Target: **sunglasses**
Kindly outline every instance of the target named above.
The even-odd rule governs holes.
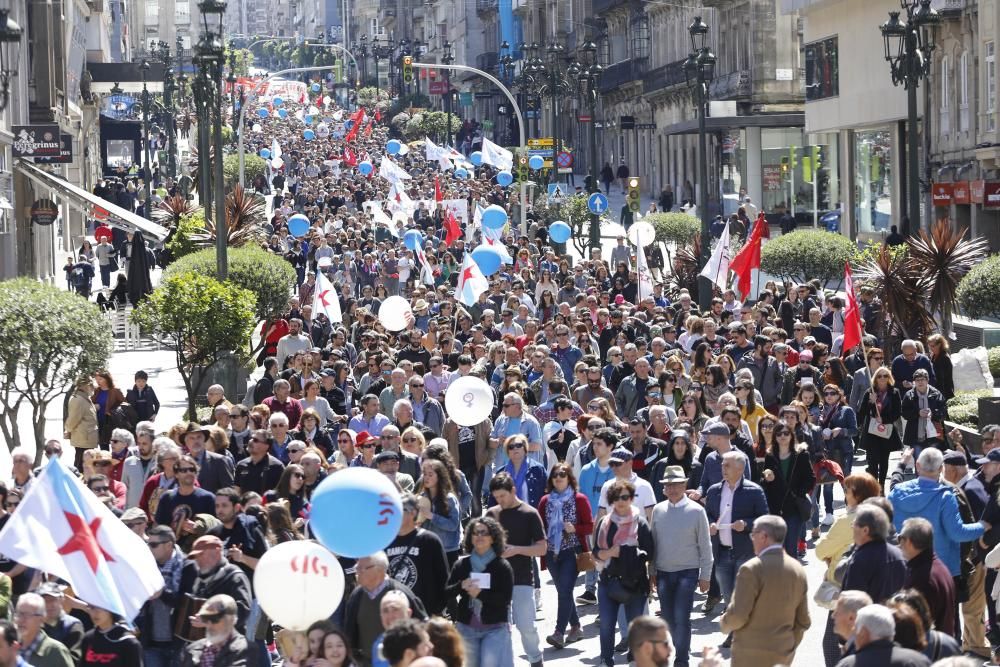
[[[568,478],[568,473],[564,471],[559,471],[552,474],[553,479],[554,478]]]
[[[220,614],[200,614],[199,617],[202,621],[206,623],[213,624],[220,622],[223,618],[225,614],[218,613]]]
[[[826,391],[822,393],[825,396],[839,396],[839,393],[835,391]]]
[[[629,494],[623,494],[613,497],[609,497],[609,502],[628,501],[632,501],[633,496]]]
[[[195,473],[197,468],[192,467],[179,467],[174,469],[176,473]],[[255,441],[258,442],[260,441]]]
[[[168,541],[160,541],[156,542],[148,542],[148,546],[151,550],[159,546],[171,543]]]
[[[304,451],[304,449],[300,448],[290,448],[286,451],[290,454],[300,453]]]
[[[484,528],[478,528],[471,531],[471,535],[478,537],[486,537],[490,536],[489,530]]]
[[[295,472],[297,473],[292,473],[292,477],[300,479],[304,479],[305,475],[302,473]]]
[[[372,449],[376,447],[377,446],[373,443],[366,443],[361,445],[362,450],[363,449]]]
[[[524,443],[518,442],[514,442],[516,443],[512,443],[507,446],[508,451],[514,449],[524,449],[525,447]]]

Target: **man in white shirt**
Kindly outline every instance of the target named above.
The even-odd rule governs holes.
[[[279,366],[283,366],[285,360],[289,355],[293,355],[297,352],[310,350],[313,346],[311,339],[302,333],[303,324],[301,320],[297,318],[292,318],[289,322],[289,333],[278,340],[276,356]]]
[[[601,489],[597,515],[595,522],[608,513],[607,493],[615,480],[628,480],[634,485],[636,490],[633,499],[633,505],[644,513],[647,523],[651,518],[653,508],[656,504],[655,495],[649,482],[639,477],[632,469],[633,452],[619,446],[612,452],[609,462],[614,474],[613,478],[604,483]]]

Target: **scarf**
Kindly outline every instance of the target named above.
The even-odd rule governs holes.
[[[606,550],[615,545],[627,545],[638,546],[638,540],[639,510],[631,505],[629,515],[623,517],[612,510],[607,516],[607,520],[603,522],[598,533],[597,544],[599,549]],[[611,523],[615,523],[617,528],[611,544],[608,543],[608,531]]]
[[[484,572],[488,566],[496,557],[495,551],[491,548],[487,553],[481,554],[474,550],[470,553],[469,558],[472,572]],[[469,599],[469,605],[474,617],[480,620],[483,603],[478,597]]]
[[[556,554],[560,554],[563,537],[564,519],[563,509],[566,502],[575,501],[575,493],[572,487],[568,487],[562,492],[553,491],[549,493],[546,511],[546,518],[548,526],[547,537],[551,550]]]
[[[520,471],[515,471],[514,466],[512,461],[508,460],[504,470],[513,478],[515,490],[515,495],[521,500],[525,502],[529,502],[527,485],[526,484],[526,476],[530,466],[526,458],[522,463]]]

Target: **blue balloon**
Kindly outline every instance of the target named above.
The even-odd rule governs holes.
[[[283,102],[282,98],[278,96],[275,96],[272,101],[273,106],[278,107],[282,106]]]
[[[315,133],[312,129],[307,129],[303,131],[303,138],[308,141],[315,139]]]
[[[374,168],[371,162],[367,161],[362,161],[358,166],[358,170],[362,175],[367,176],[372,173]]]
[[[270,149],[266,148],[262,148],[259,153],[260,157],[264,158],[265,159],[269,159],[271,155]]]
[[[503,187],[507,187],[513,183],[513,175],[508,171],[503,171],[498,173],[496,177],[498,184]]]
[[[344,132],[339,130],[335,130],[332,134],[333,138],[336,139],[342,139],[344,136]]]
[[[278,111],[278,116],[282,119],[286,118],[288,114],[287,110],[284,108],[280,108]]]
[[[259,110],[258,108],[258,114],[260,118],[267,118],[269,114],[268,110],[264,108],[260,108]]]
[[[422,233],[418,230],[409,230],[404,235],[404,243],[407,248],[415,252],[420,248],[423,248],[424,240]]]
[[[529,158],[528,164],[530,168],[537,171],[543,168],[544,164],[544,159],[540,156],[534,155]]]
[[[501,207],[497,205],[490,205],[482,214],[482,224],[486,227],[492,229],[502,229],[507,223],[509,218],[505,210]]]
[[[467,170],[463,167],[459,167],[455,169],[454,174],[455,178],[462,180],[468,178],[469,174]]]
[[[393,139],[387,142],[386,146],[386,150],[389,155],[397,155],[400,151],[402,146],[400,141]]]
[[[312,125],[313,120],[311,115],[305,115],[303,119],[304,124],[308,125]]]
[[[316,93],[320,92],[321,88],[319,83],[314,82],[311,87],[312,92]]]
[[[552,241],[558,243],[565,243],[571,237],[571,229],[568,224],[562,221],[555,221],[549,226],[548,231],[549,236]]]
[[[495,273],[501,268],[502,260],[500,253],[495,249],[486,245],[480,245],[471,252],[472,257],[484,275],[489,276]]]
[[[348,119],[348,120],[344,122],[344,129],[349,132],[353,127],[354,126],[354,122],[352,119]]]
[[[402,508],[399,491],[387,477],[375,469],[359,466],[342,470],[338,474],[327,477],[315,490],[311,498],[310,527],[320,542],[335,554],[351,558],[361,558],[382,550],[395,539],[402,523]]]
[[[481,151],[475,151],[471,153],[470,158],[471,163],[476,167],[481,166],[482,162],[482,155]]]
[[[302,237],[308,232],[310,225],[309,218],[301,214],[297,214],[290,217],[287,222],[287,227],[290,235],[297,237]]]

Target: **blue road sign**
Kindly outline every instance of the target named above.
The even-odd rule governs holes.
[[[588,199],[588,208],[593,214],[600,215],[607,211],[608,207],[608,198],[603,194],[598,192],[592,194]]]

